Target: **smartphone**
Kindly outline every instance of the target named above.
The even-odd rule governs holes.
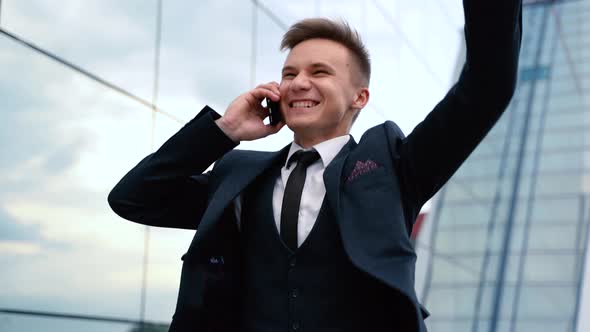
[[[266,104],[269,111],[269,120],[271,125],[275,125],[279,123],[279,122],[283,120],[283,117],[280,108],[280,104],[281,103],[272,101],[270,98],[266,98]]]

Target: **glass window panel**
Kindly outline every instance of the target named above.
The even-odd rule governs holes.
[[[545,36],[545,42],[542,46],[540,61],[542,64],[546,64],[550,66],[552,64],[552,60],[554,56],[553,51],[556,40],[555,36],[556,36],[558,32],[555,28],[555,16],[549,16],[546,23]]]
[[[150,111],[145,107],[22,47],[5,38],[0,38],[0,47],[5,77],[10,79],[0,80],[1,87],[10,86],[11,93],[5,96],[12,107],[1,111],[0,134],[3,142],[14,142],[0,150],[0,203],[0,211],[4,225],[9,225],[11,230],[2,234],[0,255],[3,265],[12,266],[0,275],[0,306],[59,311],[68,313],[101,315],[134,318],[138,315],[139,290],[142,270],[141,259],[143,252],[143,227],[124,221],[113,213],[107,203],[107,194],[123,175],[149,152],[149,137],[151,129]]]
[[[443,230],[450,229],[459,229],[471,227],[487,227],[490,223],[496,227],[503,227],[506,222],[511,202],[507,199],[505,199],[508,195],[500,196],[500,200],[498,201],[496,207],[492,204],[487,207],[489,215],[486,220],[481,220],[481,222],[476,223],[466,222],[463,220],[455,220],[454,222],[447,220],[439,220],[440,225],[439,229]],[[481,204],[467,203],[463,201],[459,204],[455,204],[449,203],[449,205],[443,205],[443,209],[460,209],[465,206],[477,206],[481,205],[485,208],[485,204]],[[443,216],[441,212],[441,218]]]
[[[527,116],[528,127],[527,129],[529,134],[534,133],[536,137],[540,130],[542,125],[540,116],[534,116],[539,115],[546,109],[544,98],[538,97],[540,98],[534,98],[533,101],[532,107],[529,114]],[[536,140],[534,140],[529,137],[527,144],[532,146],[536,145]],[[536,90],[537,94],[545,94],[543,89],[538,86]]]
[[[476,293],[477,289],[475,287],[453,288],[442,288],[432,288],[428,298],[428,302],[426,306],[431,312],[435,312],[438,317],[442,317],[449,318],[461,316],[472,316],[473,314]]]
[[[572,254],[568,255],[564,254],[560,255],[542,254],[534,254],[528,253],[524,267],[524,277],[526,281],[541,282],[567,282],[573,284],[577,276],[575,274],[575,265],[577,257]]]
[[[484,177],[494,178],[498,176],[499,172],[499,167],[501,163],[501,155],[496,158],[482,159],[473,159],[471,158],[467,159],[454,176],[457,178]],[[512,172],[509,168],[506,172]]]
[[[470,156],[469,159],[478,160],[492,160],[496,159],[501,160],[504,158],[503,149],[504,142],[502,138],[490,138],[489,141],[478,146]],[[484,149],[480,149],[479,147],[484,145],[489,147]],[[492,147],[488,146],[492,144]]]
[[[81,2],[74,0],[64,0],[57,5],[53,2],[31,0],[27,1],[2,1],[2,27],[53,53],[109,81],[118,85],[147,100],[151,100],[156,27],[156,1],[132,0],[128,1],[106,0],[92,0]]]
[[[549,101],[549,108],[552,109],[554,108],[559,109],[568,109],[580,107],[582,105],[579,97],[571,94],[570,98],[551,98]]]
[[[570,52],[572,61],[581,62],[587,61],[587,60],[590,56],[590,52],[588,48],[581,47],[576,49]],[[568,58],[568,54],[562,53],[558,53],[557,59],[556,60],[561,62],[565,62],[569,60]],[[585,28],[582,32],[590,33],[590,28]]]
[[[478,204],[480,200],[473,195],[470,191],[466,191],[463,187],[450,183],[455,181],[452,179],[445,185],[445,190],[446,190],[444,199],[446,204],[453,204],[455,203],[459,204],[463,204],[467,202],[473,202],[473,204]],[[489,197],[488,200],[492,200]],[[457,183],[461,181],[459,180]]]
[[[443,321],[434,319],[429,317],[426,321],[427,328],[429,331],[446,332],[467,332],[471,330],[471,322],[463,320],[453,320],[449,321],[445,320]]]
[[[562,194],[566,197],[572,194],[579,194],[582,189],[582,180],[581,176],[575,176],[575,174],[550,174],[539,174],[537,177],[535,192],[538,196]],[[564,213],[559,219],[563,219],[568,215],[572,215],[578,211],[559,211]],[[557,217],[556,214],[558,211],[554,211],[553,216]],[[570,218],[565,220],[571,220]]]
[[[560,131],[549,130],[544,133],[543,144],[542,151],[554,151],[559,150],[564,148],[568,148],[575,144],[576,145],[580,145],[584,143],[585,133],[585,128],[580,127],[580,128],[565,131],[559,130]]]
[[[477,225],[486,224],[489,220],[491,203],[482,204],[464,205],[457,207],[447,207],[442,210],[439,222],[441,226],[472,225]]]
[[[509,285],[504,285],[500,300],[499,313],[499,320],[498,325],[503,324],[509,323],[510,319],[514,316],[514,310],[516,291],[516,287]],[[496,294],[497,296],[500,294]]]
[[[509,156],[511,160],[518,160],[519,157],[522,152],[521,142],[522,140],[521,131],[520,127],[518,131],[512,134],[511,139],[515,141],[509,145],[508,150],[508,156]]]
[[[519,317],[526,318],[542,317],[546,319],[559,319],[570,318],[573,312],[575,303],[574,290],[572,287],[550,287],[532,286],[524,284],[521,289],[519,307]]]
[[[568,151],[567,153],[551,154],[543,154],[540,161],[539,170],[540,172],[549,171],[554,171],[576,169],[580,169],[584,168],[584,155],[578,151]]]
[[[222,115],[228,105],[238,96],[251,88],[250,64],[252,49],[252,1],[237,1],[221,0],[216,1],[163,1],[163,27],[161,41],[161,68],[159,104],[164,110],[186,120],[192,119],[205,105],[209,105]],[[267,51],[279,56],[278,45],[266,45]]]
[[[575,246],[575,240],[578,235],[577,230],[577,225],[573,224],[565,224],[557,226],[554,225],[538,224],[533,223],[530,227],[528,238],[528,244],[529,250],[573,250]]]
[[[488,226],[478,227],[467,227],[451,229],[440,229],[437,234],[436,251],[442,253],[451,255],[470,254],[483,254],[488,248],[493,252],[497,252],[501,246],[504,235],[505,224],[497,224],[489,231]]]
[[[485,284],[489,286],[490,282],[495,283],[497,279],[498,275],[501,257],[498,251],[490,253],[487,258],[487,263],[484,272]],[[485,294],[483,298],[488,297],[488,301],[492,301],[491,294]],[[484,291],[489,292],[490,290],[486,288]],[[491,305],[491,302],[487,304]]]
[[[432,316],[433,319],[445,319],[474,317],[473,311],[476,307],[477,287],[466,286],[464,287],[442,288],[443,287],[433,288],[429,296],[428,307],[432,312],[438,313]],[[479,320],[484,321],[492,316],[493,302],[498,291],[493,287],[484,285],[481,299]],[[513,303],[515,289],[512,285],[504,288],[502,296],[502,302],[500,305],[500,319],[506,320],[511,318]],[[442,306],[446,303],[445,307],[441,309],[438,305]]]
[[[266,7],[270,8],[273,12],[287,24],[292,24],[296,21],[305,18],[319,16],[323,10],[328,7],[323,5],[321,1],[313,0],[303,0],[296,2],[288,2],[277,0],[271,0],[264,3]]]
[[[310,14],[313,16],[336,17],[345,17],[352,26],[358,27],[362,34],[366,34],[366,25],[369,23],[366,21],[367,11],[369,10],[369,6],[373,6],[373,3],[369,2],[353,0],[344,0],[336,2],[323,0],[304,0],[302,4],[298,4],[299,7],[306,7],[303,3],[309,2],[307,10],[309,11],[314,10]],[[276,3],[284,7],[289,7],[285,2],[275,0]],[[409,10],[405,10],[407,13]],[[365,16],[363,20],[363,15]]]
[[[469,257],[460,257],[449,255],[435,255],[433,258],[433,283],[452,284],[456,284],[469,283],[473,284],[479,282],[481,267],[483,256]]]
[[[280,27],[263,11],[258,8],[257,17],[257,22],[258,26],[257,33],[256,58],[256,84],[264,83],[270,81],[280,82],[281,78],[281,73],[284,62],[288,54],[288,50],[280,52],[279,47],[283,36],[286,31]]]
[[[432,62],[446,62],[441,68],[455,68],[456,54],[449,52],[443,60],[430,59],[429,53],[418,51],[426,61],[416,57],[414,50],[387,20],[379,9],[369,4],[368,17],[368,38],[367,42],[371,50],[373,68],[380,68],[372,72],[371,85],[371,99],[369,106],[365,109],[365,113],[378,113],[387,119],[394,119],[404,132],[409,133],[416,124],[424,119],[424,113],[409,110],[418,110],[430,111],[447,92],[447,84],[440,84],[438,72],[432,73]],[[404,81],[392,80],[392,77],[408,77]],[[414,5],[404,2],[399,2],[400,6]],[[406,16],[399,12],[401,21]],[[397,112],[403,112],[403,116],[396,116]],[[387,6],[393,6],[389,3],[381,2]],[[416,100],[420,100],[420,104],[416,104]],[[394,17],[397,13],[391,12]],[[449,44],[454,41],[448,40]],[[404,25],[399,25],[404,29]]]
[[[551,87],[550,95],[551,99],[559,98],[565,93],[570,94],[576,90],[576,82],[571,75],[570,67],[564,66],[561,70],[557,66],[554,72],[553,79]],[[550,110],[554,110],[553,106]]]
[[[90,332],[139,332],[133,324],[103,322],[84,320],[57,318],[38,317],[21,315],[5,314],[0,313],[0,329],[4,332],[42,331],[77,332],[81,331]],[[150,330],[150,332],[164,332],[168,330],[163,326],[159,329]]]
[[[579,125],[584,124],[585,119],[583,112],[548,112],[545,124],[547,129],[569,127],[574,127]]]
[[[490,320],[479,319],[477,323],[477,331],[487,331],[489,330],[490,322],[491,324]],[[472,330],[468,330],[466,331],[470,331]]]
[[[516,320],[515,331],[522,332],[544,332],[567,331],[571,331],[571,322],[560,320],[549,321],[544,319],[542,321],[528,320]]]
[[[543,199],[537,198],[535,201],[532,216],[534,222],[561,223],[574,223],[578,221],[579,205],[579,198],[570,198],[566,196],[563,198],[549,198]],[[557,180],[553,183],[554,187],[559,185]]]
[[[482,293],[480,303],[479,315],[479,319],[485,321],[491,319],[492,315],[492,311],[494,298],[497,292],[495,286],[486,286],[482,288]],[[495,276],[497,272],[495,268],[493,268],[488,270],[488,275],[495,279]],[[493,263],[497,263],[497,260],[489,260]]]
[[[510,329],[510,320],[506,318],[502,319],[500,319],[497,323],[496,328],[496,332],[512,332]]]
[[[512,253],[518,253],[522,252],[523,248],[523,242],[526,235],[524,232],[524,227],[522,227],[522,225],[517,224],[513,224],[511,229],[508,235],[510,240],[509,247],[509,251]]]
[[[523,164],[522,172],[519,179],[520,181],[517,191],[516,196],[520,201],[525,202],[529,202],[531,195],[531,190],[533,190],[532,184],[537,185],[537,182],[533,182],[539,177],[535,178],[531,177],[532,172],[526,172]],[[526,215],[526,204],[522,204],[515,207],[518,214],[517,219],[521,216],[518,215]]]
[[[488,206],[494,197],[497,184],[496,179],[490,178],[486,178],[474,180],[471,179],[465,180],[458,177],[456,178],[452,178],[446,185],[446,190],[447,190],[445,198],[450,202],[457,202],[457,205],[467,204]]]

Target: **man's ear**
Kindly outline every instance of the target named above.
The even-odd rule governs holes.
[[[366,106],[369,100],[370,93],[368,87],[359,87],[355,93],[355,97],[352,104],[352,108],[359,111]]]

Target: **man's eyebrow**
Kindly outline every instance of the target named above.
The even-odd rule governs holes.
[[[310,65],[311,68],[325,68],[331,70],[333,70],[333,67],[330,65],[326,63],[322,62],[315,62]],[[290,65],[286,65],[288,66],[283,67],[282,71],[283,73],[289,71],[295,71],[297,70],[296,67]]]
[[[326,63],[320,62],[316,62],[318,63],[312,63],[310,67],[315,68],[322,68],[333,69],[333,67]]]
[[[282,71],[283,73],[287,71],[292,71],[297,69],[293,66],[288,65],[288,66],[283,67]]]

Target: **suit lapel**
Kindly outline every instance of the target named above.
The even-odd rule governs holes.
[[[281,159],[285,159],[291,144],[276,152],[259,152],[241,161],[239,170],[230,173],[222,181],[210,200],[211,204],[206,211],[202,218],[201,223],[194,239],[193,243],[204,236],[212,227],[233,199],[237,197],[254,179]]]
[[[192,246],[203,239],[233,199],[245,189],[252,181],[275,163],[286,158],[290,145],[290,143],[278,152],[260,153],[250,158],[245,160],[241,163],[239,171],[230,173],[221,183],[210,200],[211,204],[203,216],[197,232],[191,245]],[[357,144],[352,136],[349,142],[345,145],[328,166],[325,171],[323,176],[326,189],[326,195],[338,219],[339,212],[340,182],[343,167],[349,153]]]
[[[326,189],[326,194],[329,202],[336,216],[336,220],[340,220],[340,188],[343,168],[350,152],[357,144],[352,135],[349,142],[345,145],[328,166],[325,171],[323,177]]]

